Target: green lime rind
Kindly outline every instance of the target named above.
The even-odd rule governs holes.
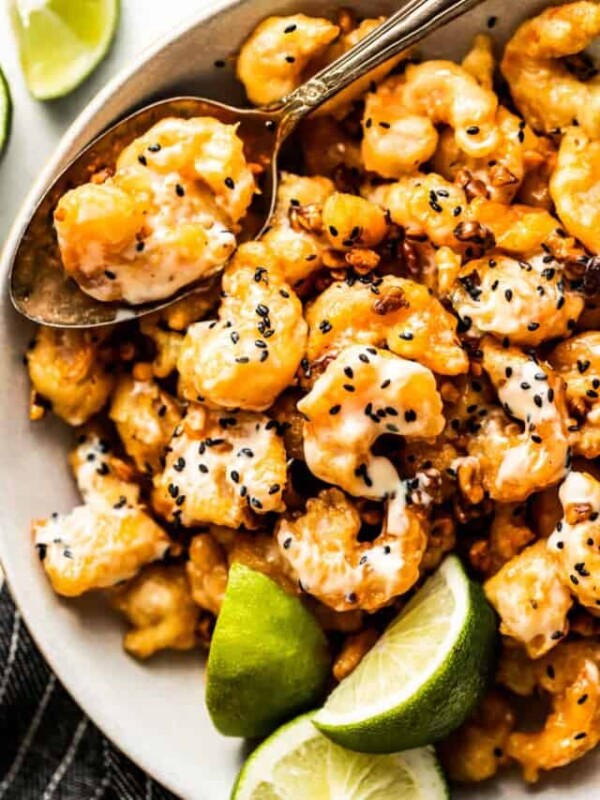
[[[356,800],[447,800],[450,793],[432,747],[391,755],[368,755],[343,749],[319,733],[312,723],[313,714],[306,714],[283,726],[258,747],[243,766],[233,790],[230,800],[329,800],[333,797],[351,797]]]
[[[1,155],[8,141],[10,134],[12,119],[12,100],[9,86],[5,76],[0,68],[0,155]]]
[[[231,566],[225,598],[213,634],[207,668],[206,703],[213,722],[218,730],[225,735],[251,738],[265,736],[283,722],[302,711],[315,706],[322,701],[329,676],[330,658],[326,637],[316,620],[297,597],[288,594],[269,578],[238,563]]]
[[[87,79],[109,52],[117,30],[120,18],[120,0],[48,0],[38,7],[21,0],[15,0],[11,9],[14,29],[18,44],[21,66],[29,91],[35,99],[45,101],[57,99],[66,96]]]
[[[372,753],[388,753],[424,746],[441,740],[462,723],[482,697],[489,679],[496,649],[496,618],[479,585],[469,580],[457,558],[451,555],[425,584],[401,613],[390,625],[375,647],[367,655],[356,670],[334,690],[321,710],[316,713],[313,723],[329,738],[346,748]],[[419,636],[419,619],[424,616],[423,631],[436,625],[434,614],[427,618],[428,607],[437,602],[438,609],[452,608],[444,639],[437,644]],[[408,657],[414,661],[418,659],[419,645],[429,658],[412,671],[408,685],[394,686],[394,676],[402,674],[402,659]],[[378,682],[371,704],[360,703],[374,680]]]

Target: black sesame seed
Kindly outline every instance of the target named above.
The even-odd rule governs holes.
[[[287,55],[285,58],[286,62],[291,64],[295,62],[295,57],[290,55]]]
[[[113,271],[109,270],[105,270],[104,273],[108,280],[114,280],[116,279],[116,275]]]
[[[280,484],[276,483],[272,485],[271,485],[268,491],[268,494],[271,495],[278,493],[281,489]]]
[[[585,732],[580,732],[576,734],[573,736],[574,740],[581,740],[587,737],[587,733]]]
[[[341,406],[340,404],[336,404],[329,409],[329,414],[332,415],[337,415],[341,410]]]
[[[287,550],[291,546],[292,542],[292,537],[288,537],[284,540],[283,544],[283,548]]]
[[[181,197],[185,196],[185,190],[183,186],[181,184],[177,183],[175,187],[175,189],[177,196]]]
[[[466,128],[466,133],[469,135],[476,135],[480,132],[480,128],[475,125],[473,125]]]
[[[289,24],[284,30],[284,34],[289,34],[293,32],[297,29],[297,25],[295,24]]]
[[[339,235],[338,230],[332,225],[330,225],[329,228],[329,233],[332,235],[330,236],[336,237]]]
[[[185,459],[182,457],[178,457],[177,461],[173,464],[173,469],[174,469],[179,472],[183,471],[186,465]]]
[[[412,409],[408,409],[404,414],[405,421],[410,423],[416,421],[417,417],[417,415],[416,411]]]
[[[226,177],[224,181],[226,187],[232,190],[235,188],[235,184],[234,180],[230,177]]]
[[[554,680],[555,676],[555,670],[553,666],[554,665],[549,664],[548,666],[547,664],[546,671],[547,675],[550,679]]]
[[[147,160],[145,156],[143,155],[139,155],[138,157],[138,161],[141,165],[146,166],[147,166]]]
[[[235,483],[239,483],[240,477],[238,472],[234,470],[230,473],[231,480],[232,479]]]
[[[322,320],[319,325],[319,329],[324,335],[332,330],[332,326],[330,322],[327,320]]]

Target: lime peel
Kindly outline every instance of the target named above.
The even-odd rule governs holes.
[[[480,586],[470,581],[457,558],[451,555],[425,584],[395,620],[353,673],[340,683],[314,718],[315,725],[335,742],[351,749],[377,753],[395,752],[439,741],[461,724],[483,695],[493,659],[495,647],[495,616],[485,599]]]
[[[106,55],[114,38],[120,15],[120,0],[12,0],[12,21],[18,43],[21,64],[27,85],[32,95],[38,100],[52,100],[67,95],[84,81]]]
[[[330,669],[330,657],[326,638],[317,621],[297,597],[289,594],[268,577],[239,563],[234,563],[230,570],[226,592],[213,634],[207,668],[206,703],[213,722],[220,732],[232,736],[256,737],[267,735],[282,722],[322,701]]]
[[[446,800],[449,796],[446,783],[432,748],[424,748],[393,755],[368,755],[345,750],[321,735],[312,724],[312,714],[306,714],[282,727],[257,748],[241,770],[232,794],[232,800],[304,800],[309,797],[313,800],[328,800],[332,797],[351,797],[355,800],[365,800],[376,797],[380,800],[426,800]]]
[[[12,118],[12,103],[10,91],[8,83],[1,69],[0,71],[0,154],[2,154],[8,140],[10,133]]]

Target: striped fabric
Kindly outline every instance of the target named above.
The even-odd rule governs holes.
[[[51,672],[35,646],[5,586],[0,589],[0,800],[175,800],[174,796],[154,782],[107,740],[77,706]]]

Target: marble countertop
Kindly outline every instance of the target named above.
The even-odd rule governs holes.
[[[155,39],[177,25],[200,8],[205,0],[121,0],[121,19],[116,38],[110,53],[88,80],[70,95],[60,100],[44,103],[34,100],[29,94],[20,69],[16,45],[8,14],[8,0],[0,0],[0,65],[8,80],[13,100],[13,113],[12,132],[8,145],[0,161],[0,244],[4,240],[19,207],[32,183],[68,126],[99,89],[127,62]]]

